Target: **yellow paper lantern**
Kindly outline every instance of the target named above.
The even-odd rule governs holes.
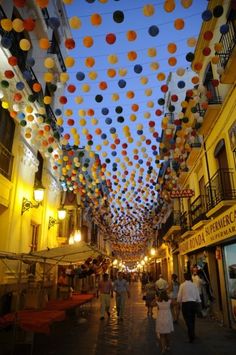
[[[148,101],[147,103],[147,107],[152,108],[154,107],[154,102],[152,101]]]
[[[187,45],[190,47],[195,47],[197,42],[197,39],[195,37],[191,37],[187,39]]]
[[[114,54],[112,54],[108,56],[108,61],[110,64],[114,64],[118,63],[118,57]]]
[[[131,114],[129,118],[130,118],[130,121],[135,122],[137,120],[137,116],[135,114]]]
[[[87,123],[86,119],[80,119],[79,122],[80,126],[85,126]]]
[[[92,118],[91,121],[92,126],[93,125],[97,125],[98,124],[98,120],[96,118]]]
[[[185,69],[183,68],[178,68],[176,72],[178,76],[183,76],[185,73]]]
[[[148,51],[148,56],[151,57],[155,57],[157,54],[156,48],[149,48]]]
[[[80,29],[82,24],[80,19],[76,16],[74,16],[69,19],[69,24],[72,29]]]
[[[65,83],[69,80],[69,74],[65,72],[61,72],[63,73],[60,73],[60,82]]]
[[[115,93],[113,93],[112,96],[112,101],[118,101],[119,99],[119,94]]]
[[[1,26],[4,31],[9,32],[11,31],[13,27],[12,25],[12,21],[10,19],[6,18],[4,19],[2,19],[1,22]]]
[[[92,80],[96,80],[97,78],[97,72],[95,71],[91,71],[88,73],[88,77]]]
[[[119,76],[124,77],[127,75],[127,69],[123,68],[120,68],[118,72]]]
[[[75,63],[75,59],[73,57],[69,56],[65,58],[64,61],[66,67],[69,68],[73,67]]]
[[[80,117],[85,117],[86,115],[86,111],[82,109],[78,111],[79,118]]]
[[[153,5],[151,4],[146,4],[145,6],[144,4],[143,11],[144,16],[150,17],[150,16],[154,15],[155,11],[155,9]]]
[[[193,1],[191,0],[181,0],[181,4],[185,9],[191,7]]]
[[[21,39],[19,43],[20,48],[24,51],[29,51],[31,47],[31,44],[29,40],[25,39]]]
[[[75,96],[75,101],[78,105],[79,104],[83,103],[84,99],[83,101],[83,97],[79,96],[77,96],[76,98]]]
[[[15,31],[19,33],[19,32],[23,32],[24,31],[24,27],[23,22],[21,19],[17,18],[12,21],[12,26]]]
[[[55,66],[55,62],[53,58],[49,57],[44,60],[44,65],[47,69],[51,69]]]
[[[82,91],[85,92],[89,92],[90,90],[90,85],[88,84],[83,84],[82,87]]]
[[[221,52],[223,48],[223,44],[221,43],[215,43],[214,46],[215,51],[217,52]]]
[[[140,81],[142,85],[146,85],[148,82],[148,78],[146,77],[142,77],[141,76]]]
[[[148,88],[150,89],[146,89],[145,91],[145,95],[149,97],[150,96],[152,95],[152,89]]]
[[[157,62],[152,62],[150,65],[151,70],[153,70],[154,71],[159,69],[159,63]]]
[[[50,105],[52,101],[52,100],[51,96],[44,96],[43,101],[45,105]]]
[[[45,72],[43,76],[45,82],[49,82],[49,83],[53,81],[54,75],[53,77],[53,73],[49,72]]]

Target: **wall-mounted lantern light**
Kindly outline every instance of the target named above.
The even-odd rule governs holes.
[[[50,216],[49,218],[48,229],[50,229],[52,227],[56,224],[60,223],[60,221],[64,220],[66,216],[66,210],[64,208],[60,208],[57,212],[58,216],[58,219],[56,219]]]
[[[31,201],[24,197],[23,196],[22,207],[21,214],[22,216],[24,212],[32,208],[38,208],[41,204],[44,198],[44,190],[45,190],[42,186],[40,187],[35,187],[33,192],[34,196],[34,201],[37,203],[31,202]]]

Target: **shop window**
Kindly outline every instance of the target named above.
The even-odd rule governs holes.
[[[3,109],[1,105],[0,106],[0,173],[10,180],[11,178],[12,166],[13,162],[12,147],[14,138],[15,126],[14,120],[10,117],[8,110]]]

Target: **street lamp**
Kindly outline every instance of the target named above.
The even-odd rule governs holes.
[[[34,191],[33,192],[35,204],[29,200],[24,197],[23,196],[22,206],[21,215],[23,215],[25,211],[26,211],[32,208],[38,208],[41,204],[44,198],[44,191],[45,189],[41,186],[37,186],[39,187],[34,187]]]
[[[50,216],[49,217],[48,229],[49,229],[54,226],[54,225],[60,223],[64,218],[65,220],[66,214],[66,210],[64,208],[60,208],[57,212],[58,216],[58,220]]]
[[[157,269],[156,254],[156,249],[155,248],[151,248],[150,253],[153,258],[154,256],[155,270],[155,277],[157,280]]]

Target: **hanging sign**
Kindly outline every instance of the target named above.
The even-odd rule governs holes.
[[[194,196],[195,193],[194,192],[192,189],[185,189],[181,190],[172,190],[170,194],[170,197],[173,198],[186,198]]]

